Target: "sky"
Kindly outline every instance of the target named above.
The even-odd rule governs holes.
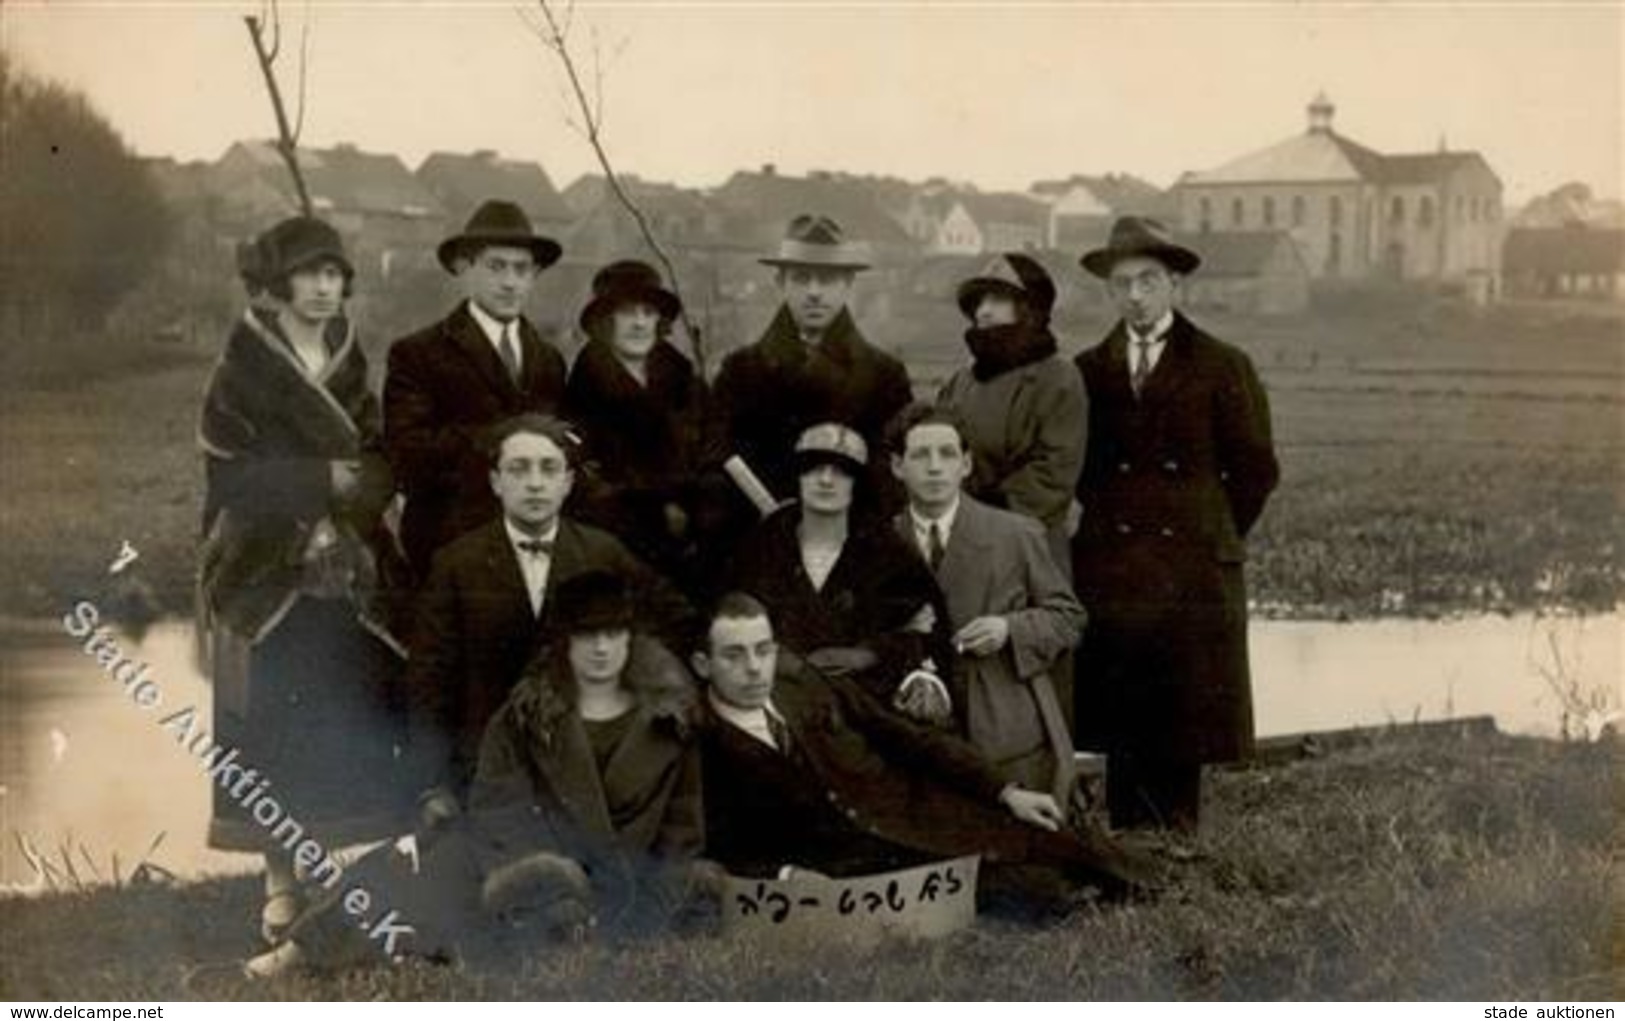
[[[1579,179],[1608,197],[1622,192],[1624,4],[1618,3],[1159,3],[620,3],[580,0],[571,35],[585,69],[600,68],[606,144],[618,169],[691,186],[718,185],[734,171],[773,163],[785,174],[821,169],[965,180],[989,190],[1024,189],[1035,179],[1123,171],[1166,187],[1185,171],[1207,169],[1305,130],[1305,106],[1322,89],[1336,105],[1338,131],[1381,152],[1477,149],[1500,175],[1512,203]],[[302,142],[395,152],[414,168],[431,151],[488,149],[540,161],[560,188],[594,166],[590,148],[572,128],[559,64],[527,27],[520,11],[530,3],[284,0],[282,79],[293,89],[300,27],[309,29],[308,101]],[[8,0],[0,8],[0,44],[28,70],[84,91],[140,154],[213,160],[238,138],[271,136],[275,125],[241,17],[260,11],[259,2],[115,3]]]

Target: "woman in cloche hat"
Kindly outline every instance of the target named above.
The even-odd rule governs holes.
[[[297,216],[274,225],[238,257],[245,281],[260,295],[232,331],[208,384],[200,425],[206,475],[198,596],[200,649],[213,683],[213,744],[263,780],[261,786],[217,784],[209,843],[220,849],[263,852],[266,863],[262,932],[273,940],[292,922],[303,902],[291,853],[303,833],[335,847],[394,834],[408,804],[392,750],[402,739],[397,683],[403,656],[381,578],[392,577],[394,547],[381,522],[395,489],[381,449],[378,407],[367,386],[367,364],[344,309],[355,273],[337,231],[321,220]]]
[[[664,286],[656,269],[642,262],[624,259],[601,268],[592,279],[591,296],[579,315],[579,324],[588,339],[575,358],[566,388],[565,413],[583,432],[587,465],[576,513],[620,537],[639,556],[686,587],[692,587],[692,537],[690,529],[704,413],[705,383],[686,356],[668,339],[682,303]]]
[[[1029,516],[1046,527],[1058,564],[1068,563],[1067,538],[1075,520],[1074,488],[1083,464],[1088,422],[1087,400],[1080,373],[1060,357],[1050,322],[1057,289],[1040,263],[1026,254],[1009,253],[997,256],[957,288],[957,304],[970,324],[963,337],[974,361],[954,374],[941,390],[937,402],[954,410],[963,421],[972,457],[972,473],[965,490],[981,501]]]

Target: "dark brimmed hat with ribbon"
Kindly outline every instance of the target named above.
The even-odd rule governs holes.
[[[567,635],[601,631],[630,630],[635,618],[635,607],[627,580],[619,574],[603,570],[592,570],[565,578],[560,582],[554,595],[556,619],[560,632]]]
[[[660,318],[669,321],[675,319],[681,311],[682,305],[678,297],[664,287],[659,272],[646,263],[635,260],[621,260],[605,266],[596,272],[591,283],[592,297],[580,313],[578,321],[583,330],[590,331],[592,322],[599,317],[610,313],[617,307],[624,304],[643,303],[655,308]]]
[[[808,428],[799,437],[794,449],[794,457],[798,472],[803,473],[823,464],[834,464],[846,470],[855,477],[861,476],[868,462],[868,447],[862,436],[850,427],[835,422],[826,422]]]
[[[1021,300],[1040,318],[1047,320],[1056,300],[1056,289],[1050,276],[1036,260],[1020,253],[1005,253],[994,258],[969,279],[959,285],[956,297],[959,308],[967,318],[974,319],[982,298],[989,293],[1004,293]]]
[[[516,203],[491,199],[481,204],[469,219],[462,232],[446,239],[437,248],[437,259],[448,272],[456,272],[456,260],[474,250],[488,246],[500,246],[528,249],[540,270],[556,262],[562,254],[562,247],[553,239],[537,234],[524,211]]]
[[[1170,271],[1182,274],[1190,273],[1202,263],[1198,253],[1175,242],[1170,231],[1159,221],[1148,217],[1124,216],[1114,223],[1106,246],[1088,252],[1080,258],[1081,266],[1096,277],[1107,278],[1118,261],[1130,257],[1150,257],[1162,262]]]
[[[832,218],[823,215],[800,214],[791,221],[776,253],[759,259],[762,264],[778,267],[818,267],[856,271],[870,268],[873,260],[868,246],[864,243],[845,241],[842,229]]]

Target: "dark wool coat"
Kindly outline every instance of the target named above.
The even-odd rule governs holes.
[[[614,862],[649,856],[677,861],[695,856],[703,844],[699,755],[691,740],[688,715],[694,692],[685,671],[674,658],[651,653],[660,646],[635,643],[622,682],[637,698],[633,721],[600,773],[585,728],[575,709],[576,696],[563,655],[547,656],[527,672],[486,727],[470,795],[470,810],[489,851],[499,862],[536,850],[551,850],[584,862]]]
[[[1084,516],[1073,545],[1075,585],[1090,615],[1076,677],[1076,722],[1081,747],[1132,752],[1174,761],[1226,761],[1250,754],[1253,736],[1247,644],[1243,541],[1278,480],[1267,398],[1251,362],[1241,350],[1216,340],[1177,313],[1162,354],[1137,400],[1130,387],[1126,331],[1121,323],[1105,340],[1076,358],[1090,396],[1089,446],[1078,492]]]
[[[566,379],[565,359],[524,318],[520,321],[522,385],[516,388],[491,343],[464,302],[444,320],[396,341],[389,351],[384,388],[384,433],[389,459],[406,502],[402,521],[402,542],[420,579],[427,575],[435,550],[497,515],[498,506],[490,486],[484,434],[497,423],[526,412],[556,413],[562,405]]]
[[[394,746],[402,741],[399,678],[403,648],[396,638],[391,584],[398,555],[380,517],[394,490],[381,450],[377,403],[366,387],[366,361],[347,321],[334,320],[326,337],[330,360],[316,377],[310,376],[269,315],[248,312],[235,326],[209,381],[198,432],[205,457],[204,540],[199,553],[199,638],[206,670],[213,681],[213,735],[267,775],[274,775],[285,804],[326,839],[368,839],[396,824]],[[258,849],[264,843],[262,831],[218,791],[211,844],[234,849]],[[341,500],[332,489],[332,465],[339,460],[360,464],[360,484],[354,495]],[[306,552],[319,528],[333,535],[319,589]]]
[[[411,702],[412,753],[425,786],[443,785],[461,795],[471,777],[483,730],[533,657],[551,641],[557,589],[568,578],[591,570],[607,570],[626,576],[638,602],[640,626],[678,648],[684,647],[693,621],[693,609],[674,588],[606,532],[565,519],[560,522],[539,620],[533,615],[520,566],[502,522],[493,522],[455,541],[436,556],[430,579],[420,594],[405,685]]]
[[[771,700],[790,733],[787,754],[768,747],[708,711],[701,738],[708,856],[739,876],[773,875],[782,864],[794,864],[837,875],[877,871],[978,852],[995,862],[1055,865],[1089,880],[1115,881],[1124,875],[1121,854],[1106,842],[1070,831],[1051,833],[1016,820],[998,800],[1005,784],[965,742],[943,731],[918,725],[887,710],[854,684],[818,675],[793,660],[780,666]]]
[[[636,638],[622,681],[637,699],[632,718],[602,771],[578,713],[567,665],[553,658],[538,660],[492,718],[483,739],[468,812],[443,831],[419,839],[421,857],[414,862],[386,843],[345,868],[346,883],[300,918],[291,933],[301,948],[332,965],[387,949],[377,940],[359,939],[354,917],[341,909],[338,891],[362,888],[371,892],[376,916],[390,909],[406,929],[389,951],[401,955],[438,957],[497,949],[533,951],[537,945],[518,920],[499,925],[481,896],[482,885],[496,870],[543,851],[582,863],[592,882],[597,919],[607,928],[666,923],[691,889],[688,868],[703,842],[699,755],[689,721],[693,692],[687,673],[657,643]]]
[[[780,510],[757,526],[740,545],[729,566],[727,588],[745,591],[759,599],[769,609],[779,642],[803,656],[825,647],[862,647],[876,654],[879,663],[856,678],[877,698],[888,703],[897,685],[926,658],[934,659],[939,675],[948,685],[956,708],[964,704],[953,682],[953,654],[946,605],[928,566],[887,524],[869,528],[854,527],[821,590],[815,588],[802,563],[797,533],[801,509],[794,505]],[[937,623],[929,635],[907,627],[925,605],[933,608]]]
[[[870,494],[888,494],[896,488],[883,456],[882,441],[886,425],[912,398],[908,373],[899,360],[867,343],[846,310],[842,310],[818,345],[810,348],[800,337],[788,311],[782,307],[758,342],[727,355],[713,387],[714,402],[706,460],[713,469],[733,454],[741,455],[779,500],[794,499],[798,493],[798,477],[792,451],[802,431],[821,422],[834,421],[849,425],[865,439],[870,449]]]
[[[639,556],[669,573],[681,567],[686,540],[668,529],[666,506],[672,504],[689,514],[694,500],[705,409],[705,387],[687,358],[665,341],[655,344],[648,358],[646,384],[635,380],[604,342],[594,340],[583,346],[571,368],[564,404],[566,416],[580,428],[585,443],[587,464],[575,494],[575,514],[617,535]]]

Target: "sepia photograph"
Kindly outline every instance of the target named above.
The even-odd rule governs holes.
[[[1610,1017],[1625,985],[1625,3],[1034,0],[10,0],[0,7],[0,1000],[119,1003],[147,1013],[181,1001],[1458,1001],[1543,1004],[1547,1017]]]

